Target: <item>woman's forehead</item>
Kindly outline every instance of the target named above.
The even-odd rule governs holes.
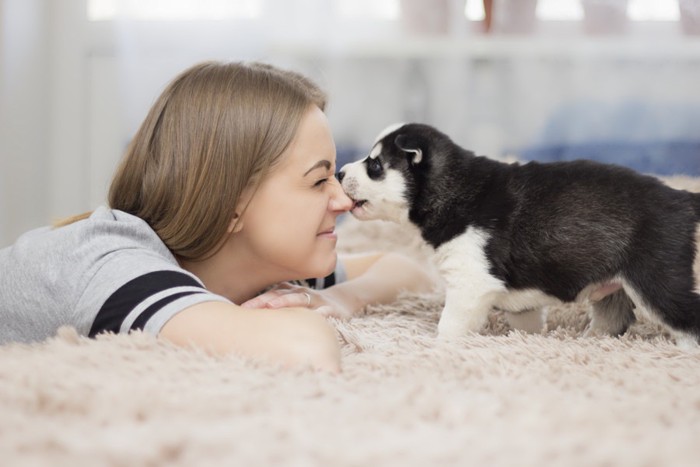
[[[294,138],[283,155],[283,160],[279,167],[293,167],[301,169],[305,172],[320,160],[326,160],[335,166],[336,155],[335,146],[327,119],[321,110],[314,106],[304,115]]]

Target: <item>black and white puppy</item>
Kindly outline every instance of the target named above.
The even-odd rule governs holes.
[[[700,194],[672,189],[657,179],[622,167],[585,161],[547,163],[507,164],[484,157],[479,157],[455,144],[448,136],[424,124],[404,124],[388,128],[380,135],[367,158],[343,166],[338,176],[346,193],[355,201],[352,214],[360,220],[380,219],[412,224],[435,252],[436,265],[446,284],[446,299],[438,327],[439,337],[454,338],[482,328],[492,307],[514,312],[562,302],[588,299],[593,303],[587,335],[622,334],[640,313],[668,326],[678,343],[697,345],[700,334],[700,298],[696,274],[700,274],[700,262],[697,258]]]

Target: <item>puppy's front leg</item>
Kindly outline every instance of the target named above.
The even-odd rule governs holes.
[[[469,332],[478,332],[484,327],[487,321],[489,311],[491,310],[492,302],[486,295],[482,295],[476,290],[461,288],[447,287],[445,306],[442,311],[438,325],[438,338],[445,340],[457,339],[463,337]]]
[[[503,282],[490,274],[490,265],[484,250],[489,237],[488,232],[470,226],[465,233],[442,245],[436,249],[436,262],[438,269],[446,284],[446,301],[438,326],[438,337],[442,339],[461,338],[468,332],[478,332],[484,327],[490,310],[498,294],[506,290]]]

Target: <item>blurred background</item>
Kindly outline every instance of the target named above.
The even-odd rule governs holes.
[[[588,158],[626,165],[646,173],[700,175],[700,0],[0,0],[0,247],[9,245],[20,233],[62,217],[90,210],[104,202],[110,177],[132,134],[165,84],[183,69],[203,60],[258,60],[301,71],[317,81],[330,95],[328,114],[338,149],[339,165],[366,153],[379,130],[397,121],[418,121],[436,125],[463,146],[493,158],[549,161]]]

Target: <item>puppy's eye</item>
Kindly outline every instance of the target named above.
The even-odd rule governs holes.
[[[378,158],[368,159],[368,174],[370,178],[376,178],[380,176],[383,170],[382,165]]]

